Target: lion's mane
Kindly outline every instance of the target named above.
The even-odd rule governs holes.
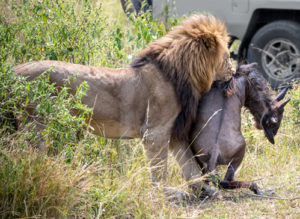
[[[182,139],[187,139],[190,128],[192,123],[196,118],[197,109],[199,100],[203,94],[209,90],[215,77],[217,65],[222,62],[224,53],[227,49],[227,45],[229,38],[224,24],[212,16],[194,15],[188,19],[161,38],[148,45],[137,57],[131,64],[132,67],[137,68],[146,64],[156,64],[165,78],[173,83],[177,97],[182,109],[176,120],[173,131],[173,136]]]

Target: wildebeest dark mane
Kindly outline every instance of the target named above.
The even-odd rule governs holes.
[[[256,123],[256,127],[260,128],[261,117],[262,111],[269,111],[274,107],[273,94],[266,82],[258,71],[255,63],[251,64],[245,65],[240,65],[230,81],[226,82],[216,81],[213,83],[212,88],[217,88],[223,90],[225,96],[228,97],[235,94],[242,93],[241,89],[246,89],[245,96],[246,94],[244,106],[249,110],[254,117]],[[246,82],[245,84],[241,86],[239,85],[241,77],[245,78]]]
[[[237,86],[236,88],[237,80],[236,82],[237,75],[234,75],[230,80],[226,82],[218,81],[218,80],[213,82],[215,83],[212,84],[212,88],[222,89],[225,96],[228,97],[236,93],[237,91]]]

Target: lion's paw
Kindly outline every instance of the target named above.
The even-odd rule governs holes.
[[[206,199],[210,198],[211,199],[218,198],[220,194],[218,189],[214,187],[210,186],[207,184],[201,183],[196,184],[190,185],[191,190],[192,189],[195,196],[195,199]]]
[[[164,193],[168,201],[173,202],[179,203],[182,202],[186,202],[190,200],[190,198],[188,194],[189,193],[172,188],[165,188],[164,191]]]
[[[217,188],[209,186],[208,187],[207,185],[203,187],[199,198],[202,199],[206,199],[208,198],[213,199],[218,198],[220,194],[219,195],[219,190]]]

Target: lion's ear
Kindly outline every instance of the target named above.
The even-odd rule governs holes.
[[[217,44],[217,38],[215,34],[209,33],[202,33],[204,34],[200,35],[197,41],[201,44],[204,45],[207,50],[211,51],[211,50],[215,51],[216,50],[218,45]]]
[[[138,57],[133,60],[131,64],[131,67],[140,67],[145,65],[148,64],[149,60],[147,58],[140,56],[142,57]]]

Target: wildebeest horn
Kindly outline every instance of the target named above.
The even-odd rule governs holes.
[[[279,101],[283,99],[287,92],[288,88],[289,87],[285,87],[276,97],[276,101]]]
[[[269,117],[266,113],[263,117],[262,121],[262,125],[265,131],[265,134],[268,140],[273,144],[275,143],[274,138],[273,132],[271,130],[268,126],[267,123],[267,121]]]
[[[280,105],[278,109],[284,110],[283,109],[285,106],[291,99],[288,99],[286,100],[282,103]]]

